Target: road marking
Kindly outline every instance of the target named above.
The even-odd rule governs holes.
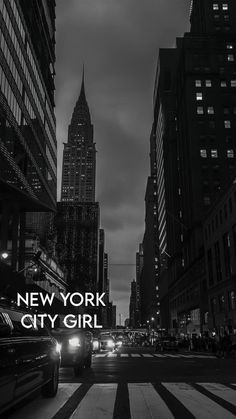
[[[117,384],[111,383],[113,384],[94,384],[91,388],[87,393],[84,398],[74,412],[70,417],[70,419],[94,419],[105,418],[109,419],[113,417],[114,406],[115,402],[117,388]]]
[[[125,354],[121,353],[120,356],[121,357],[127,357],[125,358],[129,357],[129,354]]]
[[[96,358],[105,357],[107,356],[107,353],[103,353],[105,354],[96,354],[95,356]]]
[[[133,357],[141,357],[141,354],[136,353],[132,354],[134,353],[130,354],[132,358]]]
[[[117,353],[108,353],[108,357],[115,358],[117,357]]]
[[[173,419],[173,416],[165,403],[150,383],[131,383],[133,384],[128,384],[130,405],[131,418],[136,419],[151,419],[156,418],[169,419]]]
[[[162,383],[165,388],[171,393],[198,419],[223,419],[232,419],[236,417],[227,410],[223,408],[218,404],[196,390],[190,385],[185,383]]]
[[[32,418],[37,419],[48,418],[52,418],[57,412],[81,385],[80,383],[64,383],[59,385],[57,395],[53,398],[47,398],[39,397],[34,400],[30,403],[26,405],[21,409],[16,409],[18,410],[11,415],[7,417],[10,419],[21,419]]]
[[[221,398],[235,406],[236,406],[236,390],[231,389],[227,387],[224,385],[217,383],[196,383],[200,386],[201,386],[213,394]]]

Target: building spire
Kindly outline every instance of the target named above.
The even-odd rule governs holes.
[[[84,65],[83,63],[82,77],[82,81],[81,86],[80,96],[82,96],[86,97],[85,94],[85,86],[84,82],[85,76],[84,78],[85,74]]]

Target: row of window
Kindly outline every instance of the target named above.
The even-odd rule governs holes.
[[[218,158],[219,156],[218,150],[216,149],[211,149],[208,153],[207,149],[200,149],[200,157],[205,158],[211,157],[212,158]],[[226,150],[226,157],[229,158],[234,158],[235,156],[234,150],[233,149],[230,149]]]
[[[30,95],[25,95],[24,101],[30,117],[31,119],[35,119],[36,117],[34,109],[35,107],[39,113],[41,120],[42,125],[44,125],[45,113],[37,92],[24,57],[18,40],[14,29],[8,13],[4,4],[2,12],[10,36],[17,55],[17,59],[15,56],[15,60],[19,60],[21,67],[29,87],[29,89],[33,97],[33,103],[29,96]],[[3,49],[3,53],[8,59],[8,64],[10,69],[13,69],[13,72],[15,72],[14,68],[16,68],[15,63],[8,47],[2,33],[1,42]],[[56,156],[56,144],[54,139],[50,130],[48,128],[47,133],[49,136],[49,140],[53,148],[54,153]],[[16,83],[18,80],[18,88],[22,96],[22,82],[20,78],[18,71],[18,78],[15,79]],[[55,166],[55,162],[52,166],[55,175],[56,175]],[[27,50],[30,51],[30,49]]]
[[[213,6],[212,7],[214,11],[219,10],[228,11],[229,9],[228,3],[223,3],[222,5],[218,3],[213,3]]]
[[[208,79],[203,81],[199,79],[195,80],[195,87],[204,87],[204,86],[208,88],[212,87],[213,83],[212,80]],[[235,88],[236,86],[236,79],[228,81],[226,80],[220,80],[220,87],[228,87]],[[202,92],[201,94],[200,92],[196,94],[196,100],[203,100]]]
[[[222,295],[218,295],[218,296],[211,299],[211,311],[213,315],[219,312],[233,311],[236,310],[236,295],[235,291],[229,291],[226,298],[224,294]]]
[[[205,230],[205,235],[206,239],[210,238],[212,233],[213,235],[216,229],[217,230],[219,226],[223,224],[223,220],[227,220],[228,219],[228,215],[232,214],[234,208],[235,212],[236,210],[236,191],[234,194],[234,203],[232,197],[230,197],[226,203],[225,203],[223,208],[219,211],[208,225],[206,229]],[[236,231],[236,227],[234,227],[233,229],[234,233]]]
[[[21,120],[21,110],[18,103],[16,98],[4,73],[2,67],[0,67],[0,83],[1,91],[5,97],[12,112],[15,119],[20,126]]]
[[[37,85],[40,91],[43,102],[47,102],[46,95],[46,89],[44,89],[42,81],[40,76],[40,72],[38,71],[37,64],[34,58],[32,50],[30,45],[28,41],[27,43],[26,48],[28,58],[30,62]],[[24,45],[25,43],[25,33],[20,15],[19,14],[15,0],[10,0],[10,5],[20,33],[23,43]],[[52,128],[52,133],[54,133],[56,128],[55,122],[55,118],[54,113],[52,107],[48,105],[49,106],[46,106],[47,115],[49,118]]]

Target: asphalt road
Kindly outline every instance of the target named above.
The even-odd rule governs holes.
[[[57,396],[53,399],[43,399],[40,395],[24,403],[4,418],[17,419],[98,419],[104,418],[111,419],[193,419],[230,419],[236,417],[236,359],[219,359],[211,355],[185,352],[173,353],[154,353],[150,348],[126,348],[118,353],[101,353],[93,356],[92,368],[85,370],[81,376],[75,377],[71,368],[61,368],[59,390]]]

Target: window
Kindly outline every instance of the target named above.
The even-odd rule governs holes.
[[[196,95],[196,100],[198,101],[202,101],[203,100],[203,96],[201,92],[197,92]]]
[[[224,259],[224,263],[225,273],[226,277],[229,277],[231,273],[231,264],[230,247],[230,237],[228,232],[223,235],[223,243]]]
[[[222,10],[227,11],[228,11],[228,4],[227,3],[223,3],[222,8]]]
[[[211,150],[211,157],[214,158],[218,158],[218,151],[216,149],[212,149],[214,150]]]
[[[225,120],[224,122],[224,126],[226,129],[230,129],[231,127],[231,121],[229,120]]]
[[[227,82],[225,80],[221,80],[220,86],[223,87],[227,87]]]
[[[200,156],[203,158],[207,158],[207,150],[205,149],[201,149],[200,152]]]
[[[236,80],[232,80],[230,81],[231,87],[236,87]]]
[[[210,114],[214,114],[214,108],[215,107],[211,106],[207,108],[207,113]]]
[[[227,158],[234,158],[234,150],[232,149],[228,150],[227,151]]]
[[[224,312],[225,310],[225,299],[224,295],[220,295],[219,298],[219,310],[220,312]]]
[[[205,82],[205,86],[208,87],[212,87],[212,81],[210,80],[206,80]]]
[[[198,106],[197,109],[197,114],[199,115],[203,115],[204,114],[204,110],[202,106]]]
[[[230,291],[232,292],[229,292],[228,297],[229,295],[229,306],[230,310],[236,310],[236,293],[234,291]]]
[[[228,62],[234,62],[234,55],[232,54],[228,54],[227,58]]]
[[[221,260],[221,255],[219,241],[218,241],[214,244],[215,257],[215,261],[216,273],[218,283],[220,280],[221,282],[222,277]]]
[[[202,85],[201,80],[195,80],[195,87],[201,87]]]
[[[219,4],[218,3],[214,3],[213,6],[213,10],[219,10]]]
[[[226,48],[230,50],[234,49],[234,48],[233,44],[228,44],[227,43]]]
[[[210,248],[207,253],[207,257],[208,271],[209,284],[210,286],[213,285],[214,281],[213,266],[212,250]]]
[[[204,206],[210,206],[211,205],[211,201],[209,196],[205,196],[203,199],[203,202]]]

